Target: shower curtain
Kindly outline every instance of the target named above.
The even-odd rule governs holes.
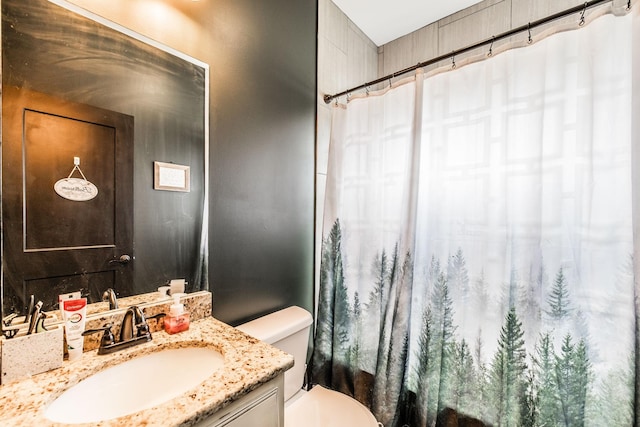
[[[425,77],[421,72],[381,93],[358,97],[334,107],[327,179],[316,332],[310,370],[312,381],[349,394],[365,404],[384,426],[432,426],[449,414],[495,426],[632,426],[636,416],[637,314],[635,284],[633,211],[637,211],[638,157],[640,108],[640,37],[637,10],[624,16],[603,15],[579,30],[561,32],[522,48],[512,49],[482,61]]]

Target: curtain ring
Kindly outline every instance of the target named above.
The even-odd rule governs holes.
[[[581,13],[580,21],[579,22],[579,26],[583,26],[585,23],[585,14],[587,7],[588,2],[585,2],[584,7]]]
[[[491,57],[493,55],[492,48],[495,40],[495,36],[492,36],[492,38],[488,53],[487,54],[488,57]]]
[[[349,103],[351,99],[351,93],[349,93],[351,92],[347,93],[346,98],[346,102]]]
[[[531,44],[533,40],[532,41],[531,28],[531,24],[529,21],[528,26],[528,39],[527,43],[530,44]]]
[[[451,68],[454,69],[456,68],[455,57],[455,52],[456,51],[452,52],[452,63]]]
[[[369,91],[369,86],[367,86],[369,85],[365,86],[366,96],[369,96],[370,90]]]
[[[631,10],[631,0],[628,0],[626,10],[629,11]]]

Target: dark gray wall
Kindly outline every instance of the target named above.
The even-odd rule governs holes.
[[[317,0],[202,0],[198,2],[163,0],[181,15],[174,26],[151,35],[152,28],[136,21],[126,24],[210,65],[210,147],[209,285],[213,295],[213,315],[233,325],[292,304],[311,309],[313,304],[314,167],[316,111],[316,62]],[[128,4],[134,0],[112,0],[106,13],[119,7],[129,10]],[[76,0],[90,6],[90,1]]]
[[[211,1],[211,57],[207,59],[211,67],[211,149],[210,284],[214,297],[213,312],[216,318],[234,324],[294,303],[311,310],[313,298],[314,160],[316,87],[316,56],[317,0]]]
[[[210,147],[209,285],[213,295],[213,315],[233,325],[292,304],[311,309],[313,305],[314,167],[316,112],[316,68],[317,0],[202,0],[198,2],[179,0],[161,0],[181,15],[161,33],[153,29],[158,26],[144,25],[149,17],[132,21],[129,14],[123,14],[121,23],[210,64]],[[108,17],[112,10],[132,11],[131,0],[111,0],[103,13]],[[89,7],[101,7],[87,0],[73,0]]]

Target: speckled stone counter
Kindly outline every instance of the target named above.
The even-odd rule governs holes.
[[[94,373],[127,360],[163,349],[193,346],[213,347],[224,355],[224,367],[216,372],[203,383],[179,396],[160,405],[137,413],[91,425],[97,426],[189,426],[207,418],[233,401],[279,375],[293,366],[293,357],[237,330],[211,317],[191,323],[189,331],[173,335],[155,331],[152,341],[109,355],[98,355],[96,350],[85,352],[79,360],[71,362],[65,361],[61,368],[34,376],[30,378],[0,386],[0,425],[4,427],[59,426],[44,418],[44,409],[68,388]],[[158,366],[158,373],[162,376],[162,368]]]

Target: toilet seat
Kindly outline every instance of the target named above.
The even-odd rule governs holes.
[[[327,389],[321,386],[316,386],[286,407],[284,425],[288,427],[378,427],[378,423],[368,409],[358,401],[342,393]]]

